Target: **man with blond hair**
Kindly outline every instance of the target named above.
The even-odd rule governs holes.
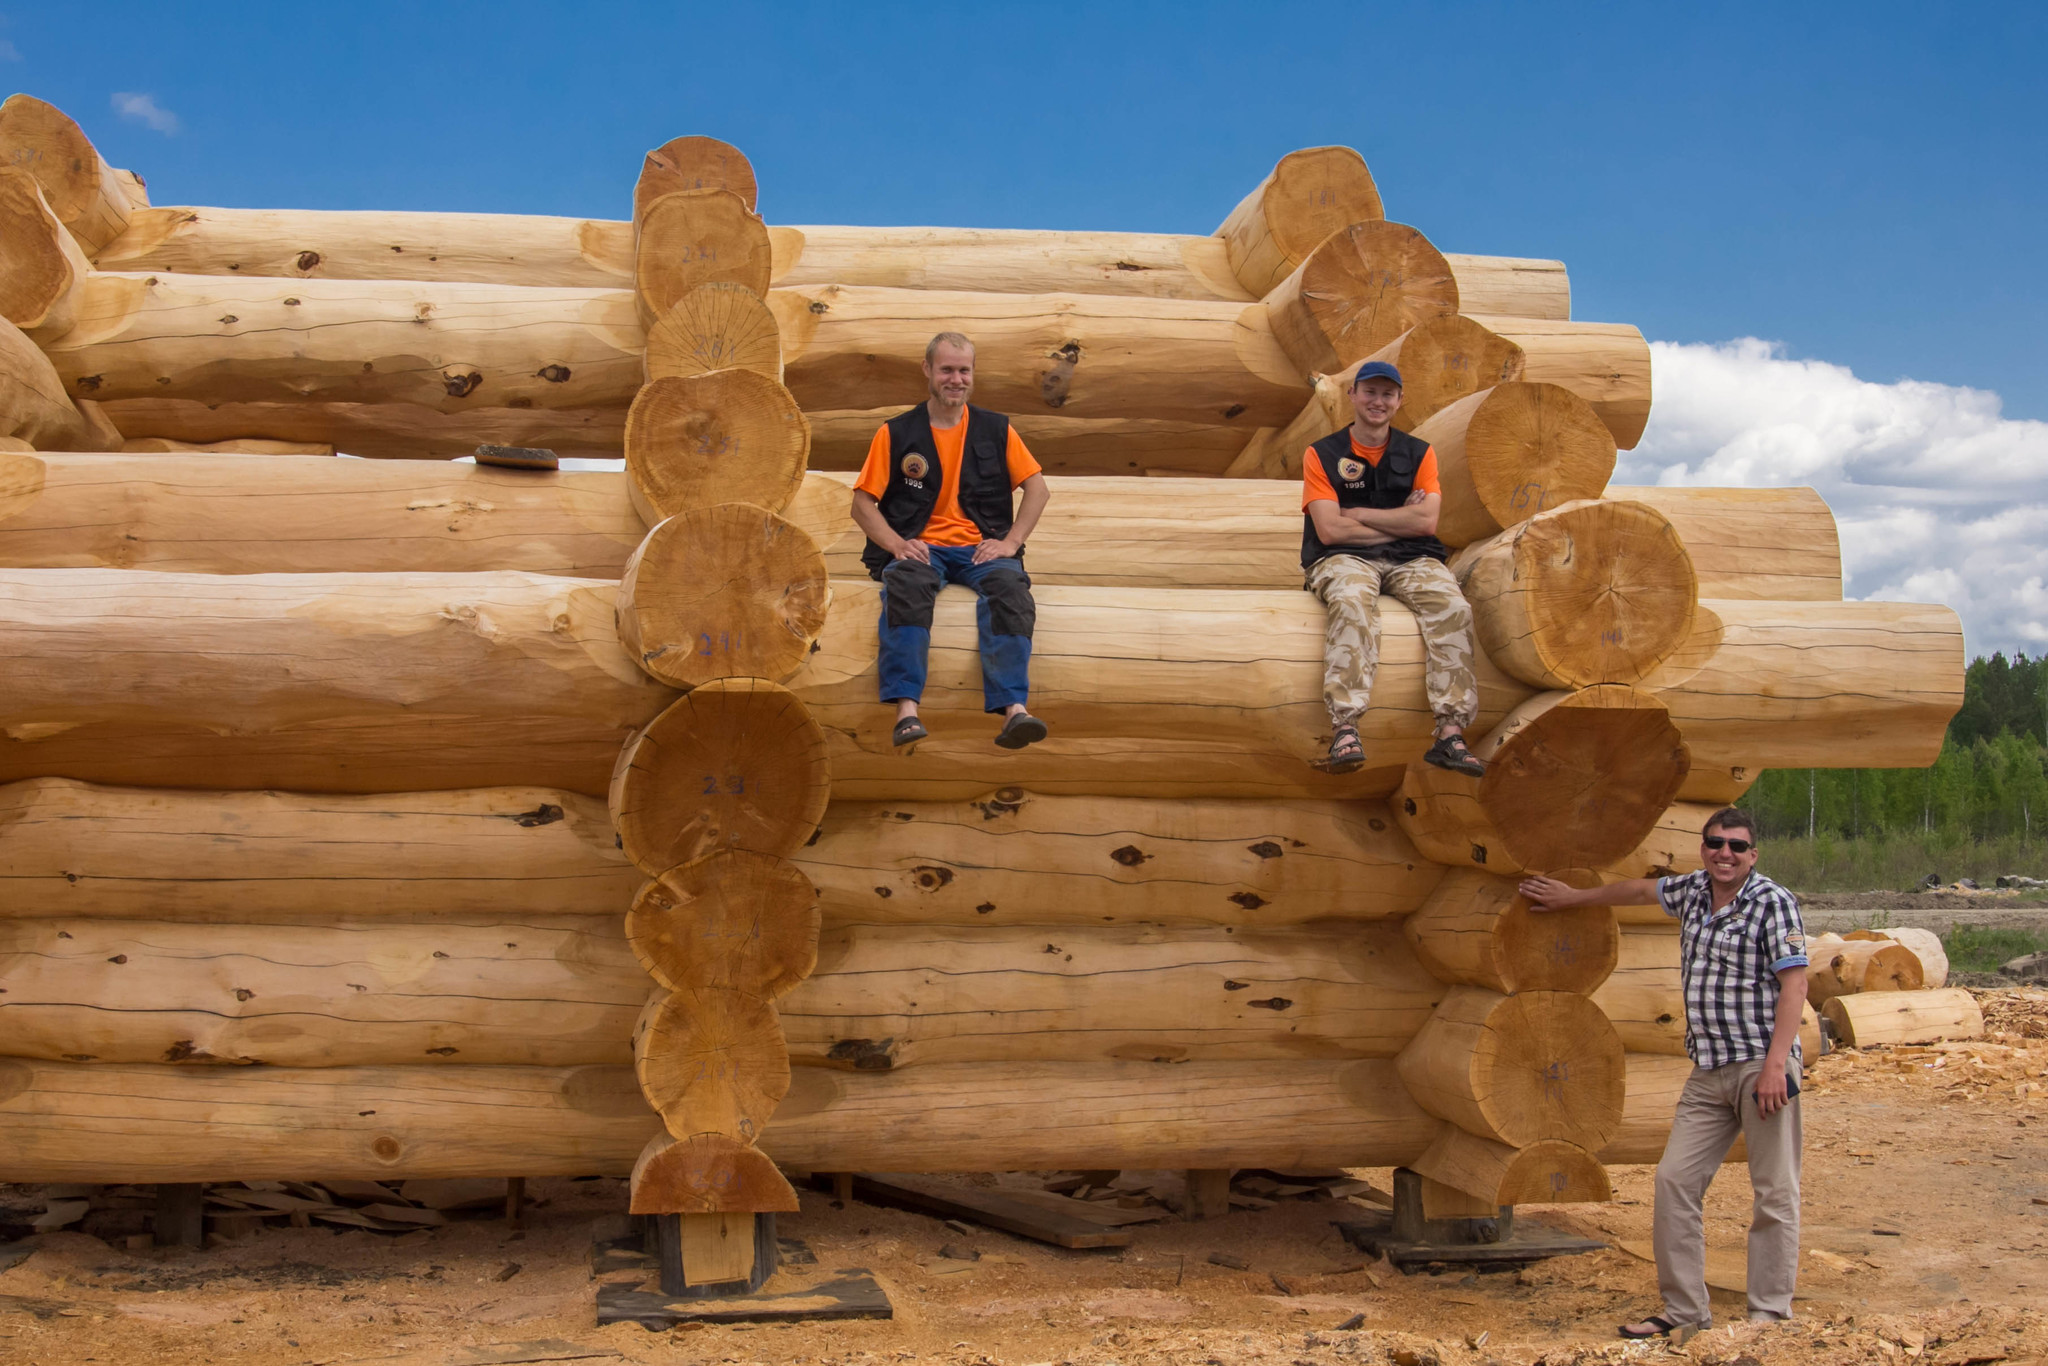
[[[932,621],[938,594],[950,582],[975,591],[985,711],[1005,717],[994,743],[1015,750],[1046,737],[1046,725],[1026,710],[1035,605],[1022,561],[1026,542],[1050,498],[1042,470],[1006,417],[968,404],[974,381],[974,344],[959,332],[941,332],[928,343],[923,369],[928,383],[928,400],[886,422],[874,435],[853,494],[852,517],[867,539],[862,561],[883,587],[879,665],[880,699],[897,707],[891,743],[907,746],[929,735],[918,713],[925,684]]]

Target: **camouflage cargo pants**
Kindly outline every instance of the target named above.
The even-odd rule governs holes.
[[[1430,708],[1438,723],[1453,722],[1469,728],[1477,716],[1478,699],[1473,660],[1473,615],[1454,576],[1442,562],[1428,557],[1397,564],[1338,553],[1318,561],[1309,571],[1307,587],[1327,605],[1324,696],[1333,725],[1352,723],[1366,710],[1379,658],[1380,628],[1378,605],[1382,591],[1409,607],[1417,621],[1426,653],[1425,686]]]

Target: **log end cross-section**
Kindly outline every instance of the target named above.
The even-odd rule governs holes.
[[[1697,607],[1696,577],[1688,554],[1671,522],[1653,508],[1632,501],[1585,499],[1542,512],[1495,537],[1468,547],[1453,564],[1473,611],[1478,641],[1494,664],[1532,686],[1550,689],[1642,681],[1691,638]]]
[[[802,872],[786,859],[745,850],[724,850],[672,869],[645,885],[627,915],[626,938],[642,966],[662,986],[675,991],[707,986],[729,988],[773,999],[808,976],[817,962],[820,921],[818,895]]]
[[[54,337],[71,326],[89,263],[72,235],[60,224],[36,179],[22,169],[0,165],[0,241],[7,243],[0,255],[0,315],[25,331],[44,337]]]
[[[34,175],[55,214],[88,253],[96,253],[122,232],[136,206],[123,184],[123,173],[105,163],[80,127],[56,107],[26,94],[15,94],[0,105],[0,162],[25,168]]]
[[[687,135],[673,139],[646,154],[635,189],[633,218],[637,224],[651,205],[664,196],[678,191],[723,190],[734,193],[748,210],[756,209],[758,191],[756,175],[748,158],[736,147],[719,139],[700,135]]]
[[[653,323],[694,289],[707,284],[732,283],[764,296],[772,274],[772,249],[766,223],[737,195],[723,188],[677,191],[656,199],[637,220],[635,284],[642,322]]]
[[[1575,1144],[1559,1140],[1543,1140],[1518,1149],[1478,1137],[1448,1124],[1439,1139],[1410,1167],[1424,1177],[1477,1199],[1482,1206],[1493,1208],[1529,1203],[1605,1202],[1613,1198],[1608,1173],[1594,1154]]]
[[[651,676],[684,688],[727,677],[787,678],[802,665],[823,627],[831,594],[823,556],[808,535],[764,508],[744,503],[725,503],[678,514],[656,525],[626,564],[616,598],[620,642]]]
[[[1397,1071],[1417,1103],[1425,1110],[1481,1138],[1517,1148],[1552,1138],[1598,1152],[1614,1135],[1622,1122],[1626,1079],[1623,1046],[1612,1024],[1591,1000],[1573,993],[1540,991],[1508,996],[1473,987],[1454,988],[1396,1061]]]
[[[633,1168],[630,1185],[630,1212],[634,1215],[784,1212],[796,1212],[800,1205],[795,1191],[770,1158],[757,1148],[721,1134],[702,1133],[680,1141],[665,1133],[651,1139]]]
[[[670,376],[692,376],[729,368],[753,371],[779,383],[783,374],[780,331],[772,311],[761,296],[740,283],[724,282],[700,285],[688,291],[648,327],[645,354],[646,377],[650,382]]]
[[[1216,232],[1223,240],[1231,270],[1250,294],[1263,297],[1331,234],[1354,223],[1384,218],[1382,201],[1366,163],[1357,151],[1346,146],[1305,148],[1282,157],[1272,172],[1237,205]]]
[[[824,734],[805,706],[787,690],[761,679],[723,680],[698,687],[663,711],[623,747],[610,787],[610,810],[621,848],[639,869],[653,877],[721,849],[741,849],[784,857],[792,856],[816,831],[831,792]]]
[[[639,390],[625,418],[624,449],[629,486],[635,508],[650,525],[668,516],[717,503],[746,502],[778,513],[790,502],[802,482],[810,447],[810,427],[791,392],[774,378],[754,370],[732,367],[696,374],[653,379]]]
[[[1600,497],[1615,467],[1617,452],[1613,436],[1584,399],[1557,384],[1514,381],[1495,385],[1448,404],[1410,429],[1437,450],[1444,503],[1436,535],[1451,546],[1464,546],[1568,501]]]
[[[1421,322],[1459,312],[1456,278],[1441,253],[1417,230],[1395,222],[1371,221],[1354,224],[1332,234],[1265,298],[1275,337],[1304,374],[1333,373],[1375,352]]]
[[[642,1014],[634,1033],[635,1072],[643,1093],[671,1134],[681,1139],[704,1133],[721,1134],[744,1143],[755,1142],[791,1085],[787,1046],[773,1006],[759,995],[719,988],[702,988],[654,996]]]
[[[1612,907],[1588,906],[1536,913],[1518,892],[1516,880],[1455,866],[1449,870],[1420,910],[1406,920],[1404,933],[1423,966],[1441,981],[1482,987],[1508,994],[1530,989],[1589,993],[1605,981],[1617,963],[1619,932]],[[1598,875],[1580,868],[1553,873],[1578,888],[1599,885]]]

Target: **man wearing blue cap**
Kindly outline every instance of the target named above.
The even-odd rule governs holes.
[[[1442,501],[1434,448],[1390,424],[1402,397],[1401,375],[1391,363],[1368,362],[1359,368],[1349,389],[1356,420],[1310,446],[1304,456],[1302,561],[1308,588],[1327,605],[1325,701],[1333,726],[1326,767],[1333,773],[1353,772],[1367,762],[1356,724],[1367,708],[1379,655],[1379,598],[1383,591],[1409,607],[1418,625],[1426,653],[1425,689],[1435,721],[1434,742],[1423,758],[1432,765],[1476,776],[1485,772],[1462,738],[1478,712],[1472,612],[1446,562],[1450,550],[1434,536]]]

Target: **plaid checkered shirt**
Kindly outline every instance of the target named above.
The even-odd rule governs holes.
[[[1768,1055],[1781,987],[1776,974],[1787,967],[1808,965],[1807,946],[1797,902],[1790,892],[1755,870],[1720,914],[1711,913],[1712,886],[1705,870],[1658,880],[1658,894],[1664,913],[1680,920],[1682,988],[1686,1011],[1686,1049],[1700,1068],[1714,1069]],[[1788,1066],[1800,1067],[1800,1049],[1795,1039]]]

